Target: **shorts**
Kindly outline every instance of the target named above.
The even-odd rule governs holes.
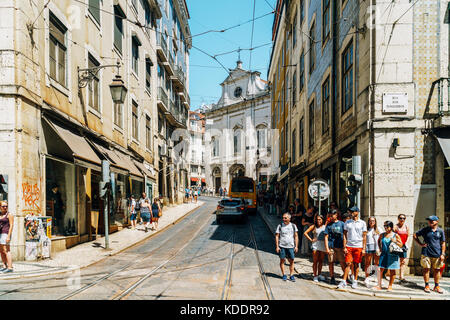
[[[137,220],[137,215],[138,214],[134,213],[130,215],[130,220],[133,221]]]
[[[365,252],[368,254],[376,254],[376,250],[369,250]]]
[[[6,240],[8,235],[7,233],[4,233],[0,234],[0,245],[7,245],[7,241]]]
[[[424,256],[425,255],[421,255],[421,258],[420,263],[422,268],[427,269],[432,269],[430,268],[436,269],[440,269],[443,267],[444,263],[445,262],[438,257],[437,258]]]
[[[295,256],[294,248],[286,248],[280,247],[280,251],[279,255],[280,259],[285,259],[287,258],[292,260],[296,257]]]
[[[340,261],[338,262],[344,261],[344,253],[343,248],[333,248],[335,249],[330,249],[330,253],[329,256],[330,262],[331,262]]]
[[[141,213],[141,217],[143,221],[143,222],[148,223],[146,222],[150,222],[150,213],[148,212],[144,213]]]
[[[347,252],[345,256],[345,262],[348,263],[358,263],[358,264],[362,262],[362,248],[357,248],[347,247]]]

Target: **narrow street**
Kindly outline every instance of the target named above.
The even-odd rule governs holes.
[[[81,270],[79,277],[75,274],[65,274],[54,277],[38,277],[30,279],[4,281],[0,282],[0,299],[35,299],[58,300],[84,299],[91,300],[120,299],[136,300],[181,299],[271,299],[279,300],[294,299],[347,299],[375,299],[368,297],[330,290],[316,285],[311,281],[304,280],[298,277],[295,283],[282,281],[279,275],[278,258],[273,249],[273,236],[259,215],[251,216],[247,224],[243,225],[231,223],[216,225],[214,211],[217,203],[215,198],[201,198],[206,203],[179,223],[156,235],[145,242],[91,266]]]

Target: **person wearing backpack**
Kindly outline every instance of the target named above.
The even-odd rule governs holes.
[[[386,291],[392,291],[392,287],[395,279],[396,270],[400,269],[400,265],[399,258],[403,251],[398,249],[398,248],[402,248],[403,244],[399,235],[393,231],[395,225],[390,221],[385,221],[384,226],[385,232],[380,235],[378,241],[378,245],[381,249],[381,254],[379,262],[380,271],[378,275],[378,286],[373,289],[377,290],[381,290],[382,275],[385,270],[389,270],[390,274],[389,285]],[[396,252],[394,247],[397,247],[397,251]]]
[[[291,223],[291,215],[288,213],[283,213],[283,223],[277,226],[275,239],[276,245],[276,251],[279,255],[280,259],[280,267],[283,281],[287,281],[287,276],[285,275],[285,271],[284,266],[286,258],[288,259],[290,266],[290,275],[289,280],[295,283],[295,277],[293,276],[294,270],[294,261],[295,255],[298,251],[298,230],[295,224]]]
[[[131,195],[130,198],[130,205],[129,209],[130,213],[130,218],[131,226],[133,230],[136,229],[136,223],[137,217],[136,208],[137,204],[134,195]]]

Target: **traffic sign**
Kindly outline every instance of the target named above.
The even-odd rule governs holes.
[[[323,180],[316,180],[309,185],[308,190],[310,196],[316,201],[318,200],[320,193],[320,200],[322,201],[327,199],[330,195],[330,188],[328,184],[328,183]]]

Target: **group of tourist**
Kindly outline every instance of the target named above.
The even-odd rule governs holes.
[[[153,202],[151,203],[145,192],[143,192],[140,199],[136,200],[135,196],[131,194],[129,207],[131,228],[133,230],[138,230],[137,228],[138,214],[140,220],[139,224],[143,224],[145,233],[146,231],[147,233],[149,229],[153,231],[157,230],[158,226],[159,219],[162,215],[162,210],[161,206],[159,202],[159,198],[154,198]]]
[[[198,197],[201,193],[200,189],[198,188],[187,188],[186,186],[185,191],[185,200],[187,203],[191,203],[193,202],[197,203],[198,199]]]
[[[369,217],[366,222],[360,219],[360,210],[356,206],[349,208],[345,214],[341,214],[335,203],[331,203],[330,207],[326,216],[320,215],[314,206],[309,206],[306,210],[297,199],[282,216],[282,222],[276,229],[276,250],[280,257],[280,264],[283,280],[289,279],[284,270],[284,265],[287,258],[290,265],[290,281],[296,281],[293,275],[294,269],[294,259],[296,253],[306,254],[312,248],[313,268],[313,282],[326,281],[322,273],[323,264],[326,256],[328,260],[330,284],[337,285],[337,289],[345,289],[350,281],[352,289],[358,288],[358,280],[359,270],[364,258],[364,265],[365,282],[368,287],[372,273],[376,276],[374,290],[382,290],[382,281],[384,273],[389,277],[388,291],[391,291],[398,271],[400,283],[405,281],[404,274],[408,249],[406,244],[410,233],[406,221],[406,216],[402,214],[398,215],[398,220],[396,224],[391,221],[385,221],[382,228],[378,227],[376,217]],[[426,218],[428,225],[413,234],[413,238],[422,248],[420,263],[422,268],[425,285],[424,290],[428,293],[432,291],[429,284],[430,270],[434,275],[434,285],[433,292],[444,293],[439,284],[440,278],[444,269],[445,239],[444,231],[438,227],[439,218],[433,215]],[[342,281],[338,284],[335,277],[334,263],[339,263],[343,272]],[[297,232],[302,232],[300,237]]]

